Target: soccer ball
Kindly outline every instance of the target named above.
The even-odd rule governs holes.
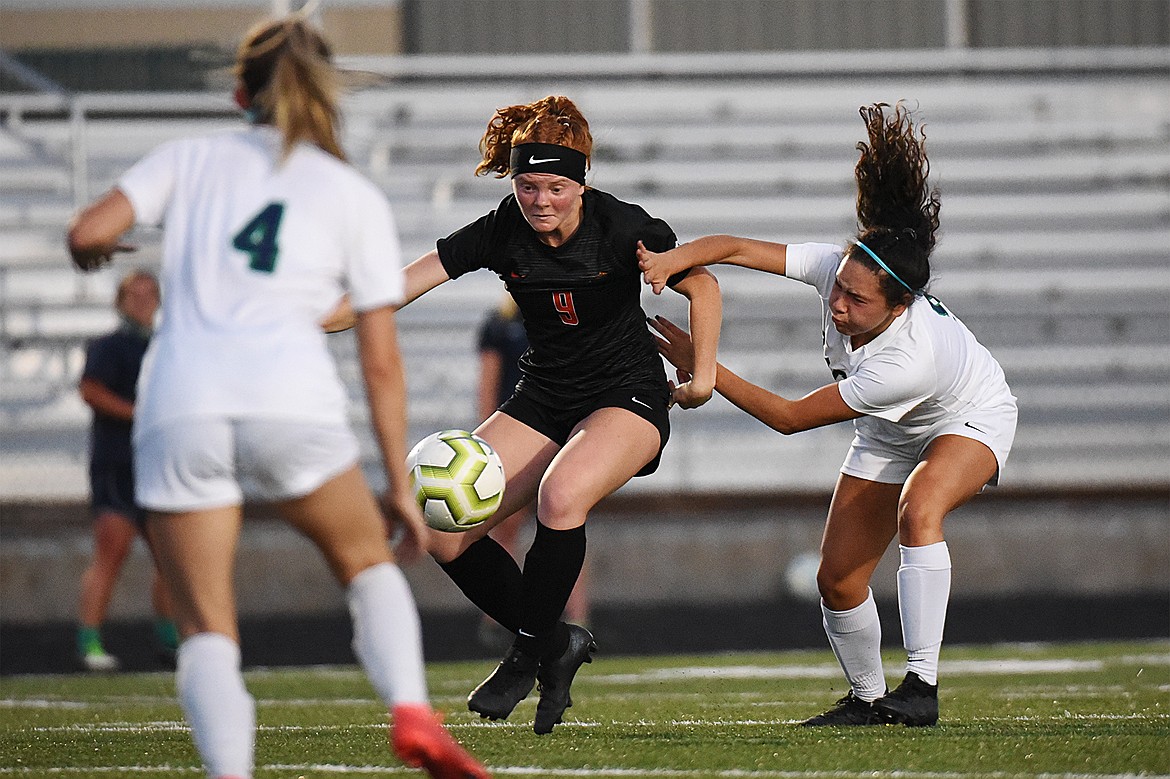
[[[442,532],[462,532],[480,525],[494,514],[501,503],[505,482],[502,464],[498,455],[487,442],[471,433],[463,430],[444,430],[426,437],[413,448],[407,458],[411,488],[429,526]]]

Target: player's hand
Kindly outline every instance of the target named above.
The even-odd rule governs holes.
[[[137,252],[138,246],[119,242],[112,246],[88,251],[74,251],[71,256],[74,264],[79,270],[87,272],[97,270],[112,262],[115,254]]]
[[[676,255],[672,252],[659,253],[648,250],[640,240],[637,244],[636,254],[638,259],[639,267],[643,274],[644,283],[650,285],[654,294],[660,294],[670,277],[687,268],[683,264],[675,259]]]
[[[677,382],[669,382],[672,395],[672,404],[687,409],[695,408],[704,404],[710,399],[714,388],[698,385],[693,379],[694,358],[693,345],[689,334],[661,315],[646,320],[659,337],[655,337],[660,354],[676,368]]]
[[[688,333],[660,314],[647,319],[647,323],[658,334],[655,338],[659,353],[674,367],[690,374],[694,369],[694,354],[692,341]]]
[[[711,397],[713,393],[713,387],[703,387],[696,383],[689,372],[676,369],[677,383],[667,381],[670,385],[672,404],[685,409],[693,409],[705,404]]]
[[[395,554],[398,561],[404,565],[417,561],[427,548],[427,536],[429,532],[420,509],[413,496],[388,490],[382,497],[382,504],[388,527],[388,535],[393,543],[396,535],[401,535],[395,546]]]

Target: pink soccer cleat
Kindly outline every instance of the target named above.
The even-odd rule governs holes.
[[[421,704],[401,704],[394,707],[392,712],[391,741],[394,752],[406,765],[423,768],[433,779],[490,779],[491,774],[468,753],[460,745],[441,725],[437,714],[428,706]]]

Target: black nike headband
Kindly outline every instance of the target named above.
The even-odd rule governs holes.
[[[580,152],[565,146],[540,143],[525,143],[511,148],[509,166],[512,177],[525,173],[548,173],[565,177],[584,185],[587,157]]]

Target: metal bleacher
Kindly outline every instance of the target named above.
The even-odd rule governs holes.
[[[843,241],[854,231],[852,170],[863,129],[856,108],[875,101],[911,100],[926,128],[933,180],[942,190],[943,210],[933,289],[999,358],[1020,401],[1020,427],[1004,484],[1024,488],[1117,487],[1170,484],[1170,63],[1160,69],[970,72],[832,76],[711,75],[498,79],[421,78],[364,89],[346,102],[346,144],[354,163],[389,193],[409,259],[430,249],[434,240],[486,212],[508,191],[507,182],[473,177],[478,141],[493,108],[558,92],[573,96],[591,122],[595,141],[591,183],[668,220],[683,241],[715,231],[783,241]],[[87,96],[81,123],[64,97],[0,95],[0,362],[0,483],[7,495],[83,495],[87,413],[74,392],[86,340],[113,324],[110,302],[118,270],[80,276],[69,268],[61,236],[79,195],[98,194],[131,162],[163,139],[237,124],[226,97],[217,95]],[[848,425],[781,437],[717,397],[700,411],[673,412],[674,433],[659,473],[624,489],[649,493],[748,490],[822,491],[830,487],[851,435]],[[717,269],[725,298],[721,361],[751,380],[789,396],[810,391],[829,379],[820,354],[818,302],[804,285],[737,269]],[[413,439],[442,427],[474,425],[475,328],[503,291],[492,274],[480,273],[445,285],[400,313],[408,365]],[[681,297],[644,293],[647,313],[685,317]],[[360,397],[352,341],[344,334],[333,339],[356,398]],[[158,234],[142,232],[140,252],[122,265],[158,263]]]

